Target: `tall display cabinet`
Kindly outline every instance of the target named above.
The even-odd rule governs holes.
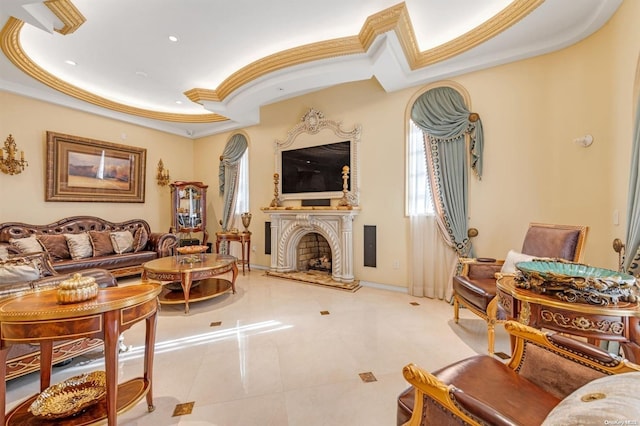
[[[208,234],[206,230],[206,194],[208,186],[200,182],[191,182],[177,181],[170,184],[172,195],[172,232],[178,234],[181,245],[189,244],[202,233],[202,240],[198,239],[198,244],[206,245]]]

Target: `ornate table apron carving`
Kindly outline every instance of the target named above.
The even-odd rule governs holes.
[[[505,311],[508,319],[515,319],[524,324],[540,329],[546,329],[583,337],[592,342],[602,340],[614,341],[619,342],[626,358],[635,363],[640,362],[640,308],[638,303],[621,302],[617,305],[611,305],[605,306],[565,302],[561,300],[516,287],[512,276],[504,276],[497,280],[497,292],[498,302]]]

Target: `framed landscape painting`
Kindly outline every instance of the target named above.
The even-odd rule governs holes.
[[[145,199],[145,183],[146,149],[106,142],[47,131],[46,194],[45,201],[98,202],[121,202],[142,203]]]

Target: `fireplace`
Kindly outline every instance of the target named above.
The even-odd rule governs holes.
[[[309,260],[300,255],[299,247],[301,242],[316,239],[323,245],[327,246],[319,256],[321,263],[330,264],[330,273],[333,280],[345,283],[354,282],[353,267],[353,234],[352,227],[354,218],[359,212],[358,208],[350,209],[344,209],[332,207],[322,208],[293,208],[273,207],[262,209],[270,215],[271,227],[271,271],[280,273],[304,270],[302,263]]]
[[[312,232],[303,236],[297,246],[297,271],[303,271],[314,270],[331,274],[331,249],[327,240],[320,233]]]

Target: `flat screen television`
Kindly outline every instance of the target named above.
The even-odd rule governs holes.
[[[351,141],[340,142],[284,151],[281,152],[282,194],[333,192],[343,191],[342,169],[345,165],[351,167]],[[351,190],[351,183],[349,179],[348,184],[348,190]]]

